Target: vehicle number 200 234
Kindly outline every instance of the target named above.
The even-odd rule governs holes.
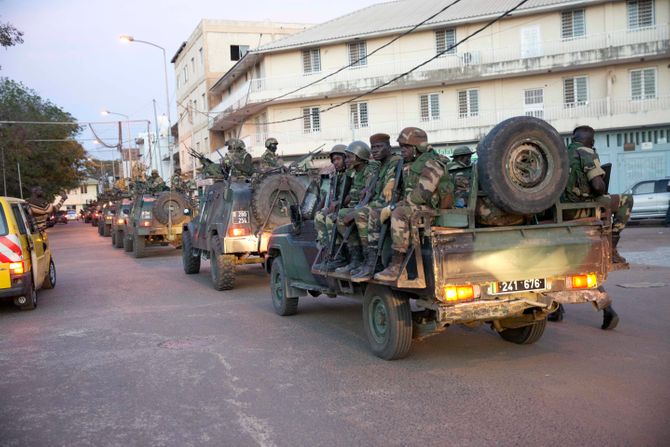
[[[490,284],[490,294],[505,294],[526,291],[542,290],[546,289],[546,280],[543,278],[538,278],[534,279],[506,281],[501,281]]]

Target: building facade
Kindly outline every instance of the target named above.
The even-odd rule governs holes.
[[[458,3],[406,35],[398,37],[445,6],[418,0],[407,0],[374,5],[269,44],[249,53],[210,88],[209,95],[221,101],[210,109],[209,131],[242,136],[256,157],[262,153],[265,136],[276,136],[282,156],[304,153],[324,142],[328,147],[384,131],[394,136],[405,126],[419,126],[426,130],[433,145],[447,154],[456,145],[467,144],[473,147],[494,125],[511,116],[528,115],[545,119],[567,138],[577,125],[590,125],[597,130],[597,145],[603,161],[614,163],[610,190],[620,192],[638,180],[670,175],[670,37],[669,32],[670,2],[663,0],[530,0],[515,12],[483,29],[488,23],[519,2],[472,0]]]
[[[78,213],[89,203],[97,200],[99,184],[98,180],[89,178],[82,181],[78,187],[67,192],[68,198],[65,200],[61,209],[66,210],[74,210]],[[54,203],[58,202],[59,198],[58,196]]]
[[[208,125],[208,110],[218,104],[218,98],[209,96],[208,92],[212,85],[250,50],[290,34],[306,29],[309,25],[266,22],[254,22],[211,20],[204,19],[200,22],[187,41],[183,43],[171,61],[175,68],[178,130],[179,140],[179,162],[183,172],[191,171],[199,167],[185,150],[189,147],[207,155],[211,152],[223,146],[224,140],[222,134],[218,132],[211,134]]]

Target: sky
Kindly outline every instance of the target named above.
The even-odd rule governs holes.
[[[166,113],[163,54],[159,49],[139,43],[123,44],[118,37],[124,34],[162,46],[166,50],[172,118],[176,117],[174,68],[170,61],[182,42],[186,41],[201,19],[248,20],[317,24],[381,1],[377,0],[300,1],[288,0],[248,0],[244,2],[225,0],[107,0],[0,0],[0,22],[9,22],[24,33],[24,43],[5,50],[0,49],[0,76],[19,81],[71,114],[80,122],[108,122],[93,127],[103,140],[115,144],[116,126],[112,121],[125,118],[118,116],[102,116],[100,112],[105,109],[127,115],[133,120],[149,120],[154,123],[153,99],[155,98],[158,116]],[[107,159],[113,157],[115,152],[94,143],[92,134],[86,130],[79,139],[92,156]],[[131,129],[133,134],[147,125],[137,124]]]

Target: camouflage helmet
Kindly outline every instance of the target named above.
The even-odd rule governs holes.
[[[151,175],[154,176],[154,175],[156,176],[160,175],[159,174],[157,169],[153,169],[151,172]]]
[[[333,147],[329,154],[329,159],[330,157],[332,161],[332,156],[335,155],[340,155],[344,157],[346,156],[345,149],[346,151],[346,146],[343,144],[338,144],[334,146]]]
[[[275,138],[271,137],[271,138],[266,139],[265,143],[265,147],[268,148],[273,144],[278,145],[278,140]]]
[[[370,148],[367,143],[357,140],[351,143],[346,147],[345,151],[351,153],[355,155],[361,159],[369,162],[371,151],[370,153]]]
[[[467,146],[460,146],[456,148],[455,148],[452,154],[452,158],[453,157],[468,155],[474,154],[474,152]]]
[[[414,146],[418,148],[421,146],[426,147],[428,141],[426,132],[421,129],[414,127],[407,127],[401,131],[397,141],[401,145],[409,145]]]
[[[230,150],[238,150],[245,149],[245,144],[243,140],[235,138],[234,138],[227,140],[225,144],[229,149]]]

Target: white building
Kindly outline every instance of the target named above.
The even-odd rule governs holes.
[[[68,210],[74,210],[78,213],[88,203],[97,200],[99,184],[97,179],[87,178],[81,182],[79,187],[71,190],[67,192],[68,197],[65,201],[61,209]],[[58,198],[54,203],[58,201],[59,197]]]
[[[157,125],[152,122],[152,128],[149,133],[146,132],[137,134],[136,143],[139,149],[140,160],[147,168],[149,173],[154,169],[158,170],[159,174],[164,180],[168,181],[171,175],[170,156],[170,151],[168,143],[169,128],[169,124],[166,116],[162,115],[157,118],[158,122]],[[156,136],[156,130],[158,133],[158,139]]]
[[[430,141],[443,152],[463,143],[473,146],[497,123],[511,116],[530,115],[545,119],[567,137],[575,126],[587,124],[597,129],[597,145],[603,161],[614,163],[610,189],[620,192],[638,180],[670,175],[670,33],[670,3],[666,0],[530,0],[511,15],[472,35],[519,1],[515,0],[468,0],[457,3],[407,35],[391,41],[443,8],[446,3],[423,0],[400,0],[370,6],[252,50],[208,90],[211,101],[209,135],[219,134],[219,141],[234,135],[244,136],[254,156],[261,155],[266,136],[277,137],[282,155],[301,154],[325,142],[327,147],[384,132],[395,136],[405,126],[419,126],[428,132]]]

